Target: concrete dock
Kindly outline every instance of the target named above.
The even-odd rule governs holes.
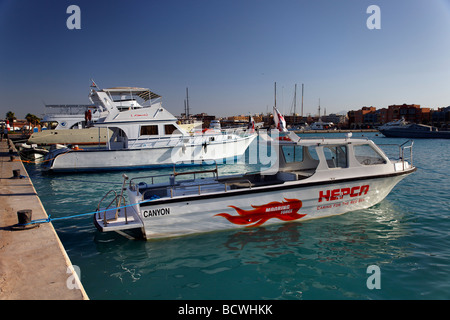
[[[21,229],[18,225],[18,211],[32,209],[32,220],[47,219],[47,214],[29,178],[15,178],[14,176],[20,169],[20,175],[28,176],[26,171],[12,143],[11,144],[14,159],[11,161],[10,146],[5,138],[0,143],[0,300],[87,300],[88,298],[65,250],[58,236],[51,223],[42,223],[38,227]]]

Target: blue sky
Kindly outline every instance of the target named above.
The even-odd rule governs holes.
[[[185,89],[189,88],[191,112],[204,112],[218,116],[266,112],[271,110],[274,100],[274,82],[277,82],[277,104],[284,114],[292,110],[294,87],[297,83],[297,106],[300,110],[301,84],[305,85],[304,114],[316,114],[319,101],[327,113],[356,109],[365,106],[386,107],[391,104],[413,103],[434,108],[450,105],[450,0],[224,0],[94,1],[0,0],[0,118],[10,109],[20,118],[29,112],[40,116],[45,111],[44,104],[87,104],[91,77],[100,87],[129,86],[147,87],[163,96],[164,106],[176,116],[184,111]],[[81,8],[81,30],[70,30],[66,28],[67,8],[72,3]],[[366,25],[368,5],[379,5],[381,12],[381,30],[369,30]]]

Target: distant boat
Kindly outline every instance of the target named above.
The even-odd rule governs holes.
[[[319,122],[314,122],[314,123],[310,125],[309,130],[325,130],[336,129],[334,126],[333,122],[327,122],[317,121]]]
[[[390,122],[384,125],[379,127],[378,130],[385,136],[391,138],[407,138],[430,139],[432,138],[437,139],[450,139],[450,131],[440,131],[435,127],[421,124],[409,123],[402,119],[396,121]]]

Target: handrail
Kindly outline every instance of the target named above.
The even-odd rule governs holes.
[[[107,196],[112,192],[114,192],[115,196],[113,200],[113,201],[117,198],[117,194],[115,190],[109,190],[102,198],[99,202],[96,210],[98,214],[98,220],[100,217],[100,205]]]
[[[109,221],[115,221],[118,219],[121,203],[123,199],[123,204],[126,205],[126,201],[123,195],[125,184],[128,179],[128,178],[124,173],[123,176],[124,179],[120,195],[119,196],[115,190],[111,190],[106,193],[99,202],[96,210],[98,214],[97,219],[101,219],[100,210],[100,206],[104,199],[112,192],[116,195],[115,196],[103,211],[103,221],[105,226],[107,225]],[[107,220],[106,217],[106,213],[107,211],[114,202],[115,201],[116,203],[116,210],[115,217],[112,219]],[[128,222],[127,212],[126,207],[124,207],[125,215],[125,224],[129,223]]]
[[[176,176],[193,174],[194,175],[194,179],[195,181],[195,176],[196,174],[207,173],[211,173],[215,174],[215,177],[217,180],[218,176],[218,169],[217,162],[214,160],[202,160],[200,161],[205,162],[214,161],[215,167],[214,169],[205,170],[201,170],[181,172],[177,172],[176,169],[176,165],[182,163],[182,162],[177,163],[173,164],[173,173],[160,175],[145,176],[135,177],[131,179],[130,180],[129,184],[129,188],[134,191],[140,191],[136,187],[135,181],[138,179],[147,179],[151,178],[151,183],[153,186],[154,182],[155,177],[156,178],[167,177],[172,178],[170,182],[171,186],[175,184],[175,179],[174,179]]]
[[[410,149],[409,158],[411,167],[412,166],[413,166],[413,151],[414,140],[410,139],[401,144],[391,143],[385,143],[377,144],[377,146],[394,146],[398,147],[398,154],[399,160],[403,161],[402,162],[402,166],[404,172],[405,169],[405,163],[407,162],[405,159],[405,151],[406,149]],[[406,146],[404,146],[408,143],[412,143],[410,145]]]
[[[198,195],[202,195],[202,187],[209,186],[215,186],[220,185],[220,182],[215,181],[215,182],[201,184],[195,185],[181,185],[163,186],[159,188],[155,188],[157,189],[164,190],[170,190],[170,198],[173,198],[176,190],[182,189],[187,187],[198,188]],[[223,184],[224,188],[224,192],[227,192],[227,188],[231,185],[240,182],[244,182],[248,183],[248,188],[250,189],[252,188],[252,184],[250,180],[248,179],[243,178],[241,179],[235,179],[231,181],[225,182]],[[154,192],[156,190],[154,189],[150,189],[145,191],[144,191],[141,197],[141,200],[144,201],[145,199],[145,195],[150,192]]]
[[[120,208],[120,203],[122,199],[123,201],[125,216],[125,224],[129,223],[128,222],[127,211],[126,202],[124,197],[122,194],[118,195],[117,196],[117,192],[116,195],[112,200],[106,207],[103,211],[102,209],[103,215],[103,221],[105,226],[111,221],[116,221],[118,218],[118,216]],[[114,218],[108,220],[106,217],[106,214],[111,205],[115,202],[114,201],[116,202],[116,213]],[[115,190],[110,190],[102,199],[99,203],[96,211],[98,214],[97,219],[101,219],[100,204],[109,193]]]
[[[400,146],[401,148],[401,155],[403,170],[405,170],[405,160],[404,155],[405,149],[410,149],[410,162],[411,168],[413,165],[413,153],[412,148],[413,150],[414,141],[412,140],[408,140]],[[404,146],[404,145],[409,142],[411,142],[411,145],[407,146]]]

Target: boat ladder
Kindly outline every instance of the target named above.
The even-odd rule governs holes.
[[[124,209],[125,224],[128,224],[128,220],[126,202],[123,193],[126,181],[128,180],[128,176],[123,174],[124,181],[122,187],[120,195],[114,190],[108,191],[99,202],[96,210],[97,216],[97,220],[103,220],[104,226],[107,226],[110,222],[118,220],[120,209]],[[104,209],[100,210],[101,203],[112,193],[114,193],[114,197],[111,201]],[[115,213],[113,218],[107,218],[107,212],[110,211],[110,207],[115,201]],[[123,202],[123,208],[121,208],[122,200]],[[102,218],[101,213],[104,213]]]

